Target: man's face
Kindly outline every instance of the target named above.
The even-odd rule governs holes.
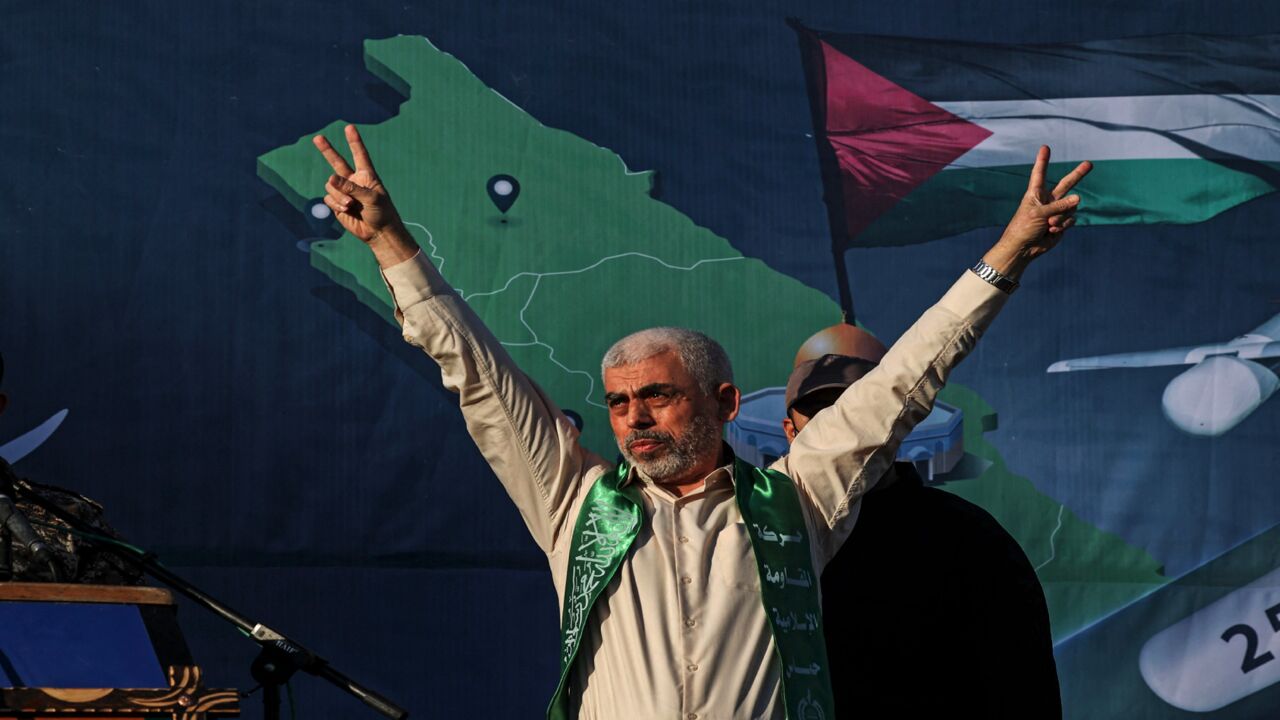
[[[624,458],[657,482],[697,481],[714,469],[719,458],[723,424],[737,415],[738,391],[732,384],[724,383],[713,397],[704,393],[674,353],[664,352],[633,364],[606,369],[604,373],[605,396],[616,441]]]
[[[782,426],[789,443],[793,441],[799,433],[817,413],[835,403],[843,392],[845,388],[827,388],[809,394],[798,400],[788,412],[788,416],[782,420]]]

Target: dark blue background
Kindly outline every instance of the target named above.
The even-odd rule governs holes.
[[[918,2],[886,3],[366,3],[6,3],[0,47],[0,138],[7,167],[0,180],[0,341],[11,408],[0,420],[0,440],[16,436],[65,406],[72,412],[61,430],[17,469],[34,479],[72,486],[104,502],[117,528],[232,605],[294,636],[422,717],[533,717],[540,713],[554,680],[557,609],[543,559],[471,444],[435,369],[388,326],[310,267],[275,193],[254,174],[256,157],[336,119],[374,123],[394,113],[396,97],[363,68],[361,41],[402,33],[424,35],[537,119],[618,152],[632,169],[657,169],[662,199],[773,267],[834,295],[826,221],[796,40],[783,19],[791,14],[823,29],[1006,42],[1066,41],[1170,32],[1244,33],[1280,30],[1280,7],[1272,3]],[[1174,371],[1045,380],[1042,368],[1060,357],[1226,340],[1280,311],[1273,246],[1280,208],[1269,196],[1200,226],[1087,229],[1041,263],[1000,324],[954,379],[978,389],[1002,414],[994,439],[1011,466],[1089,520],[1151,550],[1176,575],[1280,520],[1280,490],[1260,475],[1276,466],[1280,413],[1273,402],[1220,442],[1180,436],[1160,418],[1159,393]],[[993,240],[994,230],[919,247],[851,251],[847,257],[861,319],[880,334],[894,338]],[[194,654],[214,685],[247,687],[253,644],[191,606],[182,612]],[[293,681],[301,717],[361,717],[364,707],[316,679]],[[1185,502],[1152,503],[1155,494]]]

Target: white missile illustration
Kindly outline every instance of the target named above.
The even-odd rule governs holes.
[[[1141,352],[1123,353],[1063,360],[1053,363],[1046,371],[1051,373],[1122,368],[1138,368],[1186,365],[1192,366],[1170,381],[1163,394],[1162,403],[1165,416],[1179,429],[1194,435],[1215,436],[1225,433],[1237,425],[1272,395],[1280,385],[1274,366],[1263,361],[1280,358],[1280,313],[1257,328],[1228,342]]]
[[[1138,662],[1142,677],[1152,691],[1170,705],[1191,712],[1211,712],[1280,682],[1280,662],[1276,659],[1280,648],[1280,568],[1234,591],[1152,636],[1141,649]]]

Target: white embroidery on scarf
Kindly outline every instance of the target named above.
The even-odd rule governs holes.
[[[576,556],[570,559],[569,580],[565,598],[565,626],[563,630],[562,665],[571,660],[591,610],[591,604],[617,555],[628,550],[624,542],[636,527],[636,516],[628,510],[614,507],[608,498],[597,498],[587,510],[588,514],[581,537],[582,543]],[[606,528],[615,528],[610,532],[597,529],[603,522]]]

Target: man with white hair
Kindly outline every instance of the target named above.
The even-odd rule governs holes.
[[[1029,261],[1054,246],[1073,222],[1078,198],[1066,194],[1091,167],[1084,162],[1049,191],[1044,184],[1049,149],[1041,148],[1025,198],[998,243],[891,348],[878,367],[812,422],[785,458],[766,471],[737,460],[719,438],[724,425],[737,415],[740,396],[724,349],[698,332],[669,328],[649,329],[623,339],[606,353],[603,364],[605,399],[623,463],[617,467],[579,444],[577,429],[531,379],[519,370],[498,341],[434,268],[404,227],[354,126],[345,129],[355,169],[320,135],[313,142],[335,171],[327,183],[325,201],[346,229],[367,244],[381,267],[406,339],[440,364],[444,385],[457,393],[470,434],[519,509],[534,539],[546,554],[562,607],[561,677],[547,715],[557,719],[834,718],[816,578],[853,527],[860,496],[891,463],[898,443],[929,411],[951,368],[964,357],[999,310]]]

